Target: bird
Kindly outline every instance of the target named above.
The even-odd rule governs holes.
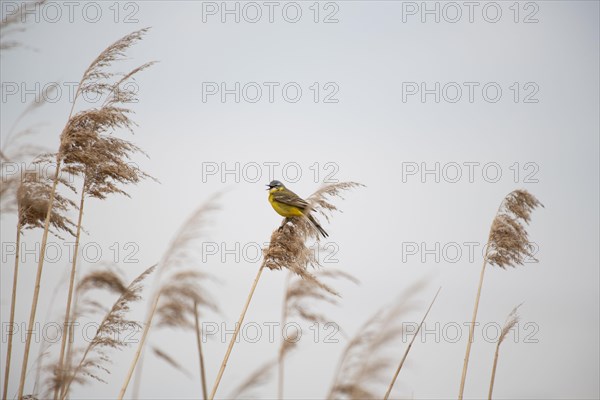
[[[314,217],[310,214],[313,210],[309,203],[284,186],[279,180],[273,180],[267,185],[269,193],[268,200],[275,211],[280,215],[286,218],[301,217],[306,217],[324,238],[327,238],[329,235],[322,227]]]

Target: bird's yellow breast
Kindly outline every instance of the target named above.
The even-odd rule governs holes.
[[[274,188],[269,191],[269,195],[268,199],[274,210],[280,215],[287,218],[294,217],[303,216],[302,210],[297,207],[286,204],[280,202],[275,199],[274,193],[281,189]]]

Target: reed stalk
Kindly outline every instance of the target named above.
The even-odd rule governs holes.
[[[250,292],[247,298],[235,328],[233,336],[228,346],[226,353],[222,362],[214,384],[209,397],[210,400],[213,400],[215,396],[224,372],[227,365],[228,360],[233,348],[240,330],[247,311],[260,278],[263,270],[266,264],[266,261],[264,261],[258,270],[257,274],[251,287]]]
[[[198,314],[198,302],[194,300],[194,306],[195,326],[196,336],[198,349],[200,372],[201,383],[202,387],[203,399],[206,400],[208,396],[207,397],[206,377],[204,359],[202,348],[202,344],[201,333]]]
[[[441,286],[436,293],[425,314],[422,319],[407,348],[404,353],[404,354],[396,371],[392,380],[384,397],[384,400],[388,399],[391,392],[399,374],[402,368],[415,339],[419,333],[419,332],[433,305],[441,289]]]
[[[14,319],[16,303],[17,289],[18,277],[21,231],[21,212],[19,212],[17,225],[16,246],[16,250],[14,268],[10,312],[8,338],[5,368],[3,392],[2,399],[8,399],[7,395],[10,372],[12,349],[12,344],[14,333]]]

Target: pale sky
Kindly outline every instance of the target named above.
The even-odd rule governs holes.
[[[599,398],[599,80],[599,2],[593,1],[480,2],[468,3],[378,1],[296,2],[199,2],[133,1],[129,2],[52,2],[32,11],[25,31],[12,34],[23,46],[1,53],[2,140],[38,89],[58,81],[57,99],[24,119],[20,126],[41,124],[32,140],[54,151],[70,109],[69,92],[89,64],[108,44],[143,26],[153,28],[117,68],[121,72],[153,59],[160,62],[137,77],[139,104],[135,105],[135,136],[120,135],[137,143],[151,158],[135,160],[161,184],[148,181],[127,190],[131,196],[89,201],[84,215],[86,254],[79,271],[93,266],[97,248],[105,261],[117,258],[129,280],[160,259],[178,228],[192,211],[218,191],[225,191],[199,246],[204,267],[222,282],[207,284],[223,315],[207,315],[205,323],[220,329],[205,344],[209,388],[213,382],[231,334],[221,338],[223,328],[232,331],[260,262],[257,252],[280,222],[268,203],[264,184],[278,178],[301,196],[309,196],[326,178],[365,184],[335,202],[344,211],[323,224],[331,236],[324,243],[336,252],[322,264],[352,273],[362,283],[332,282],[342,295],[339,306],[324,308],[350,337],[373,314],[421,278],[429,279],[414,310],[402,316],[401,322],[418,322],[438,287],[443,287],[392,393],[398,398],[441,399],[457,397],[468,331],[482,260],[481,250],[498,205],[508,192],[521,187],[536,195],[546,207],[534,211],[529,230],[539,261],[505,271],[493,266],[486,273],[465,393],[466,398],[486,397],[493,358],[495,329],[520,302],[518,333],[502,345],[494,392],[496,399]],[[269,344],[269,324],[280,321],[285,272],[265,271],[245,320],[263,334],[254,344],[250,327],[234,349],[217,397],[225,397],[252,369],[277,356],[279,335]],[[193,333],[163,330],[150,333],[149,343],[161,345],[192,374],[192,380],[151,355],[145,357],[140,395],[142,399],[200,398],[196,345]],[[318,340],[305,324],[304,338],[286,363],[286,398],[322,398],[328,391],[338,359],[349,340],[339,333],[335,344],[325,342],[326,329],[320,326]],[[69,247],[51,236],[59,255],[45,265],[38,322],[62,320]],[[72,399],[116,398],[135,347],[113,353],[108,382],[73,388]],[[15,217],[2,215],[2,366],[4,357],[14,255],[7,250],[15,237]],[[28,319],[36,264],[31,251],[20,266],[17,323]],[[24,339],[15,340],[9,395],[16,395]],[[258,398],[276,397],[276,375],[256,393]],[[40,242],[41,230],[33,230],[23,236],[28,250]],[[385,351],[399,362],[407,341]],[[146,310],[144,302],[134,309],[133,318],[142,321]],[[3,17],[20,2],[2,1]],[[35,342],[29,362],[34,362],[39,347]],[[34,387],[30,376],[25,393]],[[56,302],[49,304],[58,284]]]

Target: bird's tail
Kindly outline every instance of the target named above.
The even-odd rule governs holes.
[[[328,234],[316,220],[311,214],[308,214],[307,217],[308,219],[319,232],[324,238],[327,238],[329,236]]]

